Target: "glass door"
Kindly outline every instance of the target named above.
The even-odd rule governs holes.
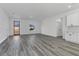
[[[14,21],[14,27],[13,25],[14,29],[13,28],[14,31],[14,35],[20,35],[20,21]]]

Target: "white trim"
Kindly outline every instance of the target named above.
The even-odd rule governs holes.
[[[6,37],[5,39],[1,40],[0,39],[0,44],[1,44],[10,36]]]

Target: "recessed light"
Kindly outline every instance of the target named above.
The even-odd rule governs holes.
[[[68,8],[72,8],[72,6],[70,5],[68,5]]]

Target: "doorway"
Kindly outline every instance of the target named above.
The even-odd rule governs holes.
[[[13,25],[14,29],[13,27],[14,35],[20,35],[20,21],[14,21]]]

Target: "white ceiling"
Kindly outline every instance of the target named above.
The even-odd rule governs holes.
[[[4,3],[0,4],[0,8],[2,8],[9,16],[10,17],[14,16],[14,15],[23,19],[43,19],[48,17],[52,17],[56,15],[61,13],[66,12],[79,7],[79,4],[72,4],[72,8],[69,9],[68,6],[69,5],[71,4],[67,3],[5,3],[3,4]]]

